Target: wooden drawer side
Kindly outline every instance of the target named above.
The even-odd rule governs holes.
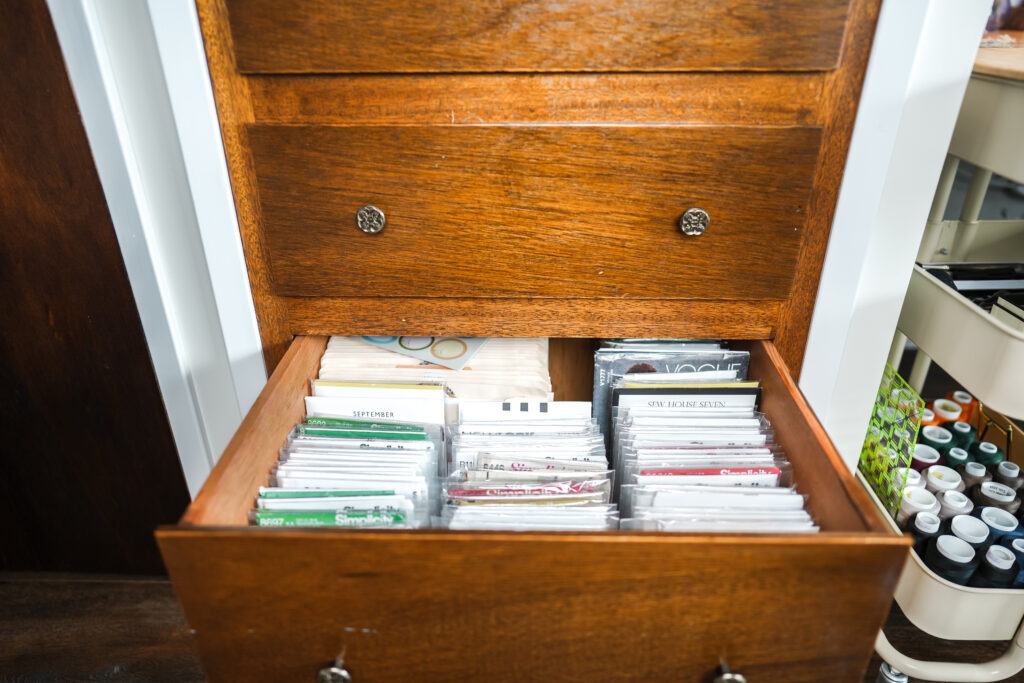
[[[185,512],[180,524],[213,524],[243,526],[248,524],[247,514],[261,485],[265,485],[268,474],[288,433],[305,415],[304,397],[310,393],[309,381],[318,375],[320,359],[328,342],[327,336],[301,336],[295,338],[192,503]]]

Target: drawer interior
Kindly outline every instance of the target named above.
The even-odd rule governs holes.
[[[298,336],[180,525],[158,531],[159,543],[210,681],[260,680],[306,681],[341,653],[354,681],[457,680],[709,680],[722,659],[751,680],[796,681],[855,680],[863,674],[906,556],[909,540],[890,531],[839,458],[798,391],[771,341],[735,342],[750,350],[750,374],[763,382],[762,410],[769,416],[822,531],[811,535],[614,532],[506,532],[427,529],[389,531],[245,527],[246,516],[287,432],[302,415],[309,379],[315,375],[327,337]],[[549,362],[557,399],[591,398],[593,339],[552,339]]]
[[[761,408],[773,425],[776,439],[792,463],[797,488],[808,497],[807,507],[825,534],[873,533],[884,535],[890,533],[866,495],[845,466],[797,388],[779,353],[769,340],[732,342],[732,347],[750,350],[749,376],[762,382]],[[327,336],[298,336],[182,520],[182,526],[247,526],[247,515],[260,486],[264,484],[286,435],[304,414],[303,398],[309,393],[309,380],[316,376]],[[592,395],[594,339],[551,339],[549,364],[556,400],[590,400]],[[637,532],[607,532],[618,536]],[[327,533],[347,533],[338,529]]]

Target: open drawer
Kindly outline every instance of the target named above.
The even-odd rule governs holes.
[[[310,681],[341,652],[354,681],[457,680],[709,680],[721,660],[752,681],[855,681],[862,677],[905,559],[909,541],[889,529],[839,457],[798,390],[774,345],[769,341],[733,342],[733,346],[751,350],[750,376],[763,382],[762,406],[794,468],[794,476],[823,532],[807,536],[728,534],[486,532],[267,529],[246,526],[246,515],[288,432],[303,413],[303,403],[328,338],[320,336],[298,336],[180,524],[157,531],[160,546],[210,681]],[[551,371],[557,399],[588,398],[592,341],[552,339]]]

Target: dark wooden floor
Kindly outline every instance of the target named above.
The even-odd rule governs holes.
[[[191,636],[169,582],[163,579],[49,574],[0,573],[0,681],[26,683],[105,681],[189,683],[204,680]],[[947,658],[951,661],[984,661],[1000,655],[1010,643],[947,642],[920,633],[895,607],[885,628],[890,641],[909,656],[925,659]],[[864,683],[874,683],[880,662],[876,655],[865,674]],[[1024,682],[1024,673],[1007,680]]]
[[[190,633],[169,582],[165,579],[0,573],[0,680],[35,683],[93,681],[184,683],[204,680]]]

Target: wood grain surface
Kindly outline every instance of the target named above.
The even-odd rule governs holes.
[[[774,340],[778,349],[795,377],[799,380],[807,337],[846,161],[862,85],[881,0],[863,0],[852,5],[844,42],[840,68],[827,74],[820,107],[826,115],[820,154],[814,177],[814,190],[801,245],[792,291],[783,308]]]
[[[787,298],[800,242],[820,134],[816,128],[572,126],[420,126],[324,127],[255,125],[248,129],[277,294],[289,296],[527,296],[657,298],[776,299]],[[712,219],[707,233],[697,237],[682,235],[676,221],[690,207],[704,208]],[[387,227],[373,236],[356,229],[355,213],[364,205],[378,206],[387,216]]]
[[[363,277],[349,278],[350,255],[320,252],[328,267],[300,273],[301,264],[330,225],[343,225],[355,208],[335,205],[320,190],[333,188],[338,176],[308,171],[304,188],[282,188],[295,194],[281,215],[317,225],[314,240],[302,236],[288,248],[310,247],[278,271],[278,251],[268,245],[266,230],[287,230],[263,214],[247,132],[249,128],[319,124],[312,127],[469,126],[484,124],[625,124],[633,126],[734,126],[823,127],[819,156],[813,161],[813,191],[799,226],[795,256],[787,255],[785,294],[758,294],[756,286],[743,295],[786,301],[780,315],[769,327],[787,363],[798,374],[879,2],[838,0],[810,5],[789,0],[734,7],[732,3],[673,4],[668,12],[646,3],[608,1],[477,3],[437,13],[428,3],[390,3],[382,12],[373,4],[304,0],[285,12],[267,0],[198,0],[217,98],[268,367],[273,367],[288,344],[288,332],[326,332],[327,320],[357,334],[356,325],[406,310],[391,303],[359,311],[388,283],[370,282],[377,290],[356,292]],[[387,148],[364,141],[362,153],[341,155],[351,165],[350,176],[373,190],[389,189],[396,199],[408,202],[433,167],[409,147],[393,165],[379,160]],[[456,321],[477,329],[515,329],[514,334],[603,335],[586,319],[567,319],[565,329],[528,330],[526,324],[507,326],[501,308],[477,306],[478,311],[497,318],[492,325],[482,321]],[[596,73],[549,72],[553,60],[604,58],[628,47],[644,35],[644,48]],[[407,286],[425,284],[425,271],[455,268],[464,287],[474,286],[482,270],[454,251],[451,263],[423,261]],[[504,163],[498,147],[475,181],[492,174],[515,190],[528,179],[514,174],[523,164]],[[514,251],[499,233],[483,252],[494,261],[507,250],[522,258],[546,254],[542,242]],[[655,288],[640,295],[667,299],[664,290],[689,287],[692,277],[659,280],[644,276]],[[590,278],[576,281],[600,296],[623,296],[622,284]],[[564,150],[543,164],[555,176],[563,172],[572,150]],[[580,243],[586,234],[576,231],[562,248],[583,251],[587,264],[598,259]],[[466,201],[458,206],[461,225],[476,225],[477,207]],[[743,321],[731,320],[710,337],[752,337],[753,332],[733,334]],[[777,240],[786,252],[792,245],[773,236],[753,248],[751,264]],[[782,276],[771,260],[761,289],[772,291]],[[709,289],[728,289],[729,281],[701,270]],[[696,39],[671,27],[679,20],[702,32]],[[650,66],[660,59],[691,59],[688,66]],[[480,59],[491,65],[481,74],[459,59]],[[545,207],[533,203],[538,229],[546,227]],[[531,261],[531,269],[561,270],[542,258]],[[431,202],[450,190],[425,185]],[[492,194],[508,205],[513,201],[498,183]],[[547,40],[564,33],[572,36],[553,49]],[[576,218],[563,216],[555,231],[560,234]],[[402,178],[403,161],[412,161],[413,176]],[[527,40],[507,32],[534,27]],[[344,246],[366,255],[351,235]],[[611,252],[625,253],[631,232]],[[640,267],[647,275],[660,269],[657,261]],[[587,314],[586,308],[567,304],[566,313]],[[713,154],[724,136],[696,155]],[[381,163],[387,177],[363,170]],[[415,225],[418,232],[438,231],[436,224]],[[705,177],[722,183],[724,168]],[[657,259],[684,261],[677,251]],[[707,294],[675,294],[686,298],[709,299]],[[327,314],[321,324],[310,319],[314,312]],[[671,33],[670,44],[649,39]],[[437,215],[437,206],[428,205],[427,218]],[[561,286],[565,296],[585,295]],[[328,290],[302,291],[307,283]],[[504,277],[522,291],[522,280]],[[784,162],[775,164],[785,174],[791,171]],[[400,45],[390,53],[379,45]],[[371,267],[356,264],[368,277]],[[468,26],[484,29],[459,34]],[[621,202],[606,202],[620,212]]]
[[[594,353],[599,346],[598,339],[551,338],[549,342],[549,370],[555,401],[593,401]]]
[[[296,338],[275,370],[182,519],[181,524],[206,523],[214,519],[218,524],[247,525],[247,511],[252,508],[259,487],[266,484],[268,474],[288,434],[305,413],[304,397],[310,393],[309,380],[317,376],[321,357],[327,345],[327,336],[303,336]]]
[[[57,683],[110,681],[120,683],[201,683],[205,681],[192,636],[169,580],[116,575],[0,573],[0,680],[13,683]]]
[[[504,74],[358,75],[253,76],[247,79],[255,118],[259,123],[377,125],[388,124],[571,123],[624,123],[708,125],[767,125],[784,126],[821,124],[820,97],[826,75],[812,72],[745,72],[737,73]]]
[[[797,0],[775,0],[769,3],[748,3],[735,0],[680,2],[673,0],[505,0],[501,2],[398,0],[364,0],[341,2],[326,0],[293,0],[285,12],[274,0],[228,0],[229,16],[240,71],[261,73],[579,71],[768,70],[820,70],[833,68],[838,58],[849,0],[820,0],[812,4]]]
[[[707,681],[722,657],[752,681],[857,681],[866,667],[907,548],[896,536],[867,539],[861,534],[780,539],[738,535],[490,533],[433,531],[384,533],[313,530],[252,530],[160,530],[159,540],[189,624],[196,630],[200,654],[210,682],[248,680],[307,681],[341,652],[355,681],[408,681],[411,671],[421,681],[621,681]]]
[[[237,72],[230,35],[227,25],[227,13],[222,0],[195,0],[202,31],[235,204],[238,222],[261,339],[265,364],[269,375],[287,350],[292,338],[288,330],[285,307],[281,298],[272,291],[271,275],[267,266],[269,255],[266,248],[251,156],[245,126],[253,121],[252,102],[247,81]]]
[[[340,298],[295,297],[285,299],[290,323],[295,334],[389,335],[393,334],[465,336],[559,336],[592,337],[615,336],[743,339],[772,337],[781,305],[780,301],[648,300],[589,299],[581,298],[412,298],[396,297],[378,298],[362,297]]]
[[[1011,36],[1015,40],[1014,47],[1008,48],[983,48],[979,49],[974,65],[973,74],[983,75],[1015,81],[1024,81],[1024,31],[1007,31],[999,33]]]
[[[0,81],[0,393],[0,423],[4,434],[0,452],[0,569],[88,571],[161,572],[163,567],[151,532],[157,525],[174,521],[186,507],[189,496],[115,232],[45,0],[0,3],[0,57],[6,69]]]

